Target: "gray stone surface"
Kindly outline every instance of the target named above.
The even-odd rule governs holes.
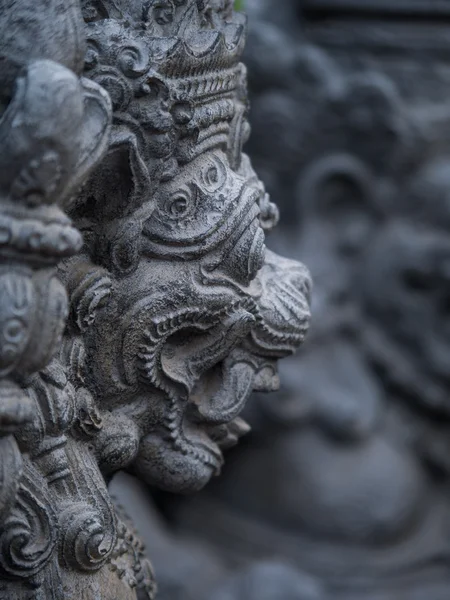
[[[222,469],[224,451],[249,429],[239,415],[252,389],[271,391],[278,386],[277,361],[295,351],[305,336],[309,321],[310,277],[304,265],[265,250],[265,232],[275,227],[278,213],[241,148],[248,135],[245,67],[240,61],[246,35],[245,16],[235,13],[229,0],[68,0],[0,0],[0,448],[2,464],[0,492],[0,600],[141,600],[154,598],[156,581],[128,507],[112,500],[107,485],[116,472],[126,469],[160,489],[181,492],[197,491]]]

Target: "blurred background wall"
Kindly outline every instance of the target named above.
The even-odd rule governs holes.
[[[133,480],[119,479],[112,485],[145,539],[160,583],[160,600],[447,600],[450,596],[450,368],[450,0],[245,0],[250,29],[245,61],[248,67],[252,133],[247,150],[270,195],[280,208],[280,224],[268,240],[269,247],[306,262],[314,278],[312,329],[304,350],[281,366],[281,389],[276,395],[253,397],[245,414],[253,432],[229,453],[223,475],[191,499],[151,493]]]

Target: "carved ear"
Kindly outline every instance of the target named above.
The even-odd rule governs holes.
[[[319,159],[304,169],[297,186],[297,197],[305,223],[311,224],[316,221],[326,228],[327,235],[331,235],[338,246],[337,250],[346,253],[357,253],[367,241],[367,236],[380,220],[383,212],[380,202],[380,185],[367,165],[351,154],[332,154]]]
[[[84,78],[81,79],[83,93],[84,117],[81,124],[82,132],[80,139],[79,156],[72,180],[68,184],[67,189],[68,197],[72,193],[76,192],[81,183],[85,180],[89,173],[98,162],[106,150],[109,140],[109,133],[111,122],[111,114],[112,108],[110,99],[107,93],[97,84]]]
[[[76,222],[78,211],[85,218],[87,214],[92,222],[107,223],[129,215],[141,205],[144,199],[147,201],[152,191],[151,179],[142,155],[143,142],[139,138],[139,133],[131,130],[131,125],[114,122],[112,130],[108,150],[101,163],[101,169],[96,170],[83,189],[81,202],[71,215]]]

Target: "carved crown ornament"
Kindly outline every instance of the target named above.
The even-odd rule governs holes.
[[[107,485],[114,473],[124,468],[154,486],[177,492],[197,491],[222,469],[223,452],[249,429],[239,414],[253,389],[269,391],[278,387],[277,360],[293,352],[303,341],[309,322],[310,278],[304,266],[265,249],[265,233],[276,225],[278,213],[241,148],[248,135],[245,67],[240,62],[246,28],[244,15],[235,12],[228,0],[0,0],[0,375],[0,448],[2,464],[0,494],[0,599],[5,600],[119,600],[154,598],[155,585],[151,567],[132,524],[110,498]]]

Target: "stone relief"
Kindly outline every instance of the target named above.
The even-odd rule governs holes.
[[[305,348],[281,367],[283,385],[276,398],[258,395],[243,415],[253,428],[249,438],[230,454],[222,476],[193,499],[155,496],[171,535],[191,556],[196,546],[201,565],[206,551],[216,576],[192,587],[189,598],[244,599],[434,600],[446,600],[450,581],[448,562],[448,430],[448,273],[449,248],[448,235],[449,34],[446,22],[433,20],[428,2],[399,2],[393,19],[384,12],[395,12],[391,3],[337,1],[330,17],[332,1],[278,2],[246,0],[251,23],[246,58],[249,74],[252,134],[247,149],[270,194],[280,200],[281,223],[268,239],[271,247],[301,258],[310,266],[314,282],[313,325]],[[172,591],[174,574],[168,572],[165,599],[186,598]],[[358,27],[339,13],[337,3],[359,19]],[[203,570],[185,560],[186,567],[200,580]],[[406,22],[414,7],[422,13],[421,21]],[[445,1],[440,4],[440,17],[448,15],[449,5]]]
[[[311,281],[301,263],[283,258],[265,248],[265,234],[277,224],[278,212],[241,148],[248,136],[245,66],[240,61],[246,34],[246,20],[227,0],[82,0],[0,0],[0,139],[0,257],[0,357],[1,381],[0,442],[3,464],[0,497],[0,600],[57,600],[69,598],[113,600],[154,599],[156,586],[152,568],[126,508],[110,496],[108,485],[116,471],[127,470],[155,487],[172,492],[199,491],[223,466],[223,452],[248,431],[248,424],[239,416],[252,390],[271,391],[278,388],[278,360],[295,352],[308,330]]]

